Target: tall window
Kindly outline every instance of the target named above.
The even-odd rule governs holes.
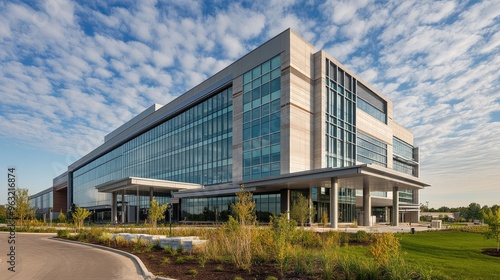
[[[246,180],[276,175],[280,175],[280,115],[281,103],[280,105],[281,65],[280,56],[278,55],[247,72],[243,76],[243,167],[243,179]]]
[[[326,71],[327,75],[326,80],[326,133],[325,137],[326,147],[326,157],[327,167],[338,167],[351,166],[355,164],[356,148],[355,107],[356,109],[356,84],[354,79],[331,61],[327,60],[326,63],[327,67]]]

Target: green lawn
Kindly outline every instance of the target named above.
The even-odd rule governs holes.
[[[481,253],[482,248],[495,248],[495,241],[485,239],[482,234],[454,231],[444,231],[440,232],[436,232],[418,233],[414,235],[402,235],[401,242],[402,250],[407,252],[405,259],[410,263],[421,266],[444,275],[448,276],[453,279],[500,279],[500,258],[487,256]]]

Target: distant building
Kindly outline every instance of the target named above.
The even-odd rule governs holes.
[[[419,217],[419,190],[429,185],[418,179],[419,171],[418,148],[414,147],[412,133],[393,121],[393,103],[324,51],[319,51],[289,28],[208,79],[164,106],[154,105],[106,136],[103,144],[68,167],[68,171],[54,180],[53,203],[70,208],[72,204],[93,210],[94,221],[133,222],[145,219],[150,200],[153,196],[159,201],[173,203],[173,219],[180,221],[221,221],[227,219],[237,191],[242,187],[255,195],[257,216],[260,221],[268,221],[271,214],[287,213],[299,192],[309,198],[317,213],[312,222],[318,222],[326,212],[334,228],[340,223],[351,223],[356,220],[360,225],[369,225],[375,222],[417,222]],[[38,204],[38,195],[31,198]]]

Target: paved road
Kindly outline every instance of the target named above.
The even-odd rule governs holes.
[[[24,280],[33,279],[39,280],[96,279],[116,279],[133,280],[144,279],[141,275],[139,270],[132,260],[119,254],[78,244],[73,244],[49,239],[56,234],[46,234],[16,233],[16,264],[15,268],[16,272],[9,271],[8,256],[9,250],[7,241],[8,233],[4,232],[0,232],[0,279],[20,279]]]

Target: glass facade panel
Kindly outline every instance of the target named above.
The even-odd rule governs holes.
[[[326,88],[326,135],[325,139],[327,167],[341,167],[354,165],[356,161],[356,145],[355,141],[356,137],[355,121],[356,93],[352,89],[351,83],[354,79],[350,76],[344,77],[344,71],[328,60],[326,62],[327,67]],[[335,81],[339,81],[338,85]]]
[[[212,221],[223,222],[227,221],[232,212],[231,205],[237,201],[237,196],[226,196],[224,197],[196,198],[189,198],[183,199],[181,204],[182,218],[187,221]],[[269,218],[272,214],[279,215],[281,210],[281,197],[279,193],[272,193],[268,194],[254,194],[252,200],[256,202],[255,209],[255,213],[258,221],[263,222],[269,222],[270,218]]]
[[[114,180],[132,176],[137,177],[196,183],[207,185],[232,182],[232,88],[227,88],[209,98],[128,141],[73,172],[73,191],[74,203],[78,206],[87,207],[110,204],[110,194],[98,194],[95,186]],[[145,206],[149,206],[149,196],[145,196],[144,201]]]
[[[339,188],[338,207],[339,218],[338,222],[353,222],[356,218],[356,190],[347,188]]]
[[[413,153],[413,146],[395,137],[393,137],[393,153],[406,159],[414,160]]]
[[[379,165],[387,168],[387,144],[359,131],[357,133],[357,161],[365,163],[371,163]]]
[[[281,106],[280,102],[281,72],[281,67],[280,56],[278,55],[253,69],[243,75],[244,90],[243,97],[243,148],[244,152],[243,161],[243,179],[246,180],[276,175],[279,175],[280,170],[279,166],[280,162],[280,112]]]
[[[396,160],[395,158],[393,161],[393,169],[400,172],[410,175],[415,175],[415,169],[416,167],[410,164]]]
[[[400,202],[409,203],[413,203],[413,192],[410,190],[406,190],[404,191],[400,191],[399,194],[399,200]]]
[[[417,172],[417,164],[415,161],[413,152],[414,148],[413,146],[393,136],[393,150],[394,156],[393,165],[393,169],[400,172],[411,175],[416,176]]]

